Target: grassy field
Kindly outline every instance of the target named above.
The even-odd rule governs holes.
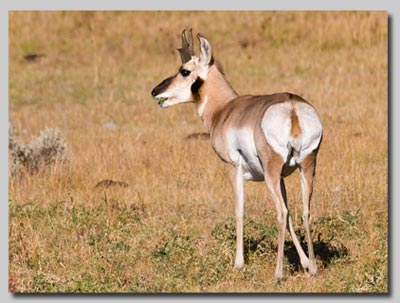
[[[387,14],[383,12],[11,12],[9,16],[9,119],[21,140],[28,140],[46,127],[59,129],[73,155],[69,163],[47,166],[34,173],[9,177],[9,289],[14,292],[280,292],[388,292],[388,107]],[[277,285],[274,280],[277,239],[275,207],[263,183],[246,183],[245,266],[241,271],[233,270],[235,239],[234,205],[229,184],[222,164],[205,137],[187,137],[205,131],[193,105],[182,105],[162,111],[150,95],[151,89],[167,76],[177,71],[180,61],[176,48],[180,47],[180,33],[185,26],[201,32],[211,41],[216,59],[223,65],[228,79],[240,94],[265,94],[287,91],[301,95],[318,109],[324,125],[324,140],[320,150],[315,189],[312,202],[313,238],[320,272],[316,278],[307,278],[300,269],[293,245],[286,233],[285,266],[287,279]],[[295,173],[287,179],[288,200],[296,231],[304,238],[301,218],[301,194],[299,174]],[[95,187],[100,182],[107,179],[124,182],[128,186]],[[24,57],[31,54],[45,55],[29,62]]]

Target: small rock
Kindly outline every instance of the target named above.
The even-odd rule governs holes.
[[[104,123],[103,126],[103,127],[107,129],[111,129],[113,130],[117,128],[118,127],[115,123],[111,121],[108,121]]]
[[[25,54],[24,59],[29,62],[34,62],[43,57],[45,57],[45,55],[43,54],[31,53],[26,55]]]
[[[185,137],[186,140],[198,139],[203,140],[208,140],[209,138],[209,134],[207,133],[192,133],[194,134],[190,134]]]
[[[126,187],[128,187],[128,184],[126,182],[120,181],[115,181],[110,179],[106,179],[97,183],[95,187],[96,188],[104,187],[107,188],[115,186]]]

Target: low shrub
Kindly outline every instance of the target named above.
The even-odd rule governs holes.
[[[71,158],[71,153],[66,142],[57,128],[48,128],[41,130],[38,137],[34,137],[27,144],[17,137],[15,128],[10,124],[9,131],[9,170],[12,176],[27,172],[32,173],[36,172],[43,167],[51,165],[58,162],[68,162]]]

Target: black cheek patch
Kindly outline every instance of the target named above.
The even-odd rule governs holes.
[[[204,80],[199,77],[197,77],[196,81],[192,84],[191,89],[192,94],[194,95],[195,99],[198,99],[199,97],[199,91],[204,82]]]

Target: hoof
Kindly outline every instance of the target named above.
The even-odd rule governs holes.
[[[279,275],[275,274],[275,285],[280,285],[280,283],[285,281],[286,279],[286,277],[282,274]]]
[[[285,275],[284,277],[283,271],[277,271],[279,272],[275,272],[275,281],[277,282],[285,280]]]
[[[238,270],[242,268],[244,265],[244,261],[242,260],[238,260],[240,261],[235,261],[234,269]]]
[[[312,262],[311,261],[307,269],[305,269],[305,273],[307,277],[312,277],[317,276],[318,272],[318,267],[317,269],[316,261]]]
[[[308,271],[311,276],[316,276],[318,273],[318,269],[316,263],[317,262],[311,262],[309,268],[309,270]]]

